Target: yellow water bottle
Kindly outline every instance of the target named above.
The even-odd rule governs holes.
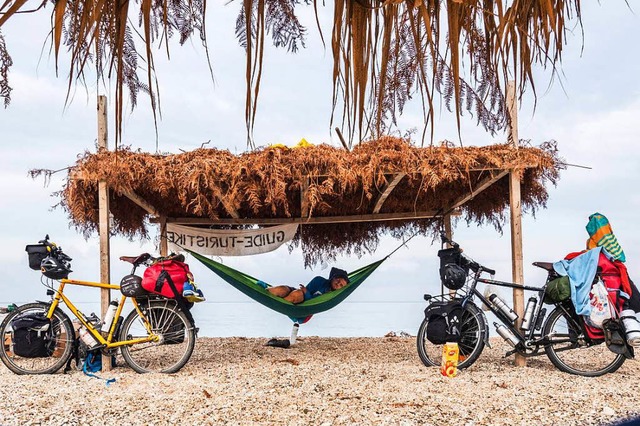
[[[459,356],[459,348],[458,343],[454,342],[447,342],[443,347],[443,353],[441,367],[441,375],[448,377],[455,377],[458,372],[457,368]]]

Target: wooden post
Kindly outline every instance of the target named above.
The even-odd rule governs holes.
[[[167,230],[167,223],[166,216],[162,216],[159,218],[160,226],[160,241],[159,246],[160,255],[164,257],[168,255],[168,251]]]
[[[521,181],[520,170],[514,170],[512,169],[509,174],[510,206],[511,239],[512,255],[512,279],[514,283],[524,285],[523,261],[522,230],[521,189]],[[507,85],[507,106],[510,119],[509,134],[509,140],[512,145],[517,148],[519,144],[517,118],[517,104],[515,82],[511,81]],[[517,326],[519,329],[524,313],[524,290],[520,289],[513,289],[513,306],[514,310],[518,315]],[[522,356],[516,353],[515,360],[515,366],[526,366],[526,359]]]
[[[106,181],[99,181],[98,193],[99,197],[99,225],[100,247],[100,281],[103,283],[110,283],[110,245],[109,236],[110,232],[109,215],[109,190]],[[97,103],[98,139],[98,151],[108,149],[107,142],[108,137],[107,120],[107,103],[106,96],[99,95]],[[110,289],[101,289],[101,318],[104,318],[110,303]],[[103,371],[111,371],[111,362],[103,362],[102,367]]]
[[[452,232],[451,215],[449,212],[448,214],[444,215],[443,219],[444,225],[445,235],[450,241],[453,237]],[[448,292],[452,295],[454,295],[456,291],[455,290],[451,290]],[[444,288],[442,282],[441,285],[441,293],[444,293]],[[451,245],[447,243],[445,247],[450,249]]]

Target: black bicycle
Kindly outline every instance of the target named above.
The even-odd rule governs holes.
[[[489,346],[489,327],[487,318],[474,300],[478,300],[494,314],[500,323],[494,323],[496,330],[513,348],[504,357],[517,353],[525,357],[542,355],[542,348],[555,367],[564,372],[582,376],[593,377],[616,371],[625,361],[625,355],[615,353],[608,348],[603,339],[591,339],[585,329],[585,323],[581,316],[577,315],[570,299],[550,304],[553,308],[547,317],[547,308],[543,306],[548,283],[558,277],[551,262],[534,262],[533,264],[546,270],[549,274],[543,287],[532,287],[485,278],[483,274],[495,275],[495,271],[482,265],[463,255],[459,245],[442,235],[443,243],[448,243],[452,248],[440,250],[442,282],[451,292],[436,296],[424,295],[428,305],[425,311],[425,319],[420,326],[417,336],[417,348],[420,359],[427,366],[440,366],[443,344],[432,343],[433,337],[428,335],[430,311],[446,304],[459,303],[461,307],[457,329],[460,354],[458,369],[469,368],[480,356],[485,346]],[[490,284],[501,287],[515,288],[534,293],[529,299],[522,322],[517,321],[517,315],[498,295],[492,294],[487,297],[477,290],[478,283]]]

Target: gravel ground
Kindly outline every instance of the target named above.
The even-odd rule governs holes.
[[[154,374],[140,375],[123,365],[101,376],[116,379],[111,385],[78,371],[45,376],[19,376],[0,365],[0,425],[158,425],[245,424],[336,425],[350,424],[369,425],[584,425],[609,424],[640,415],[640,371],[637,360],[627,361],[618,372],[597,378],[583,378],[559,372],[544,356],[528,360],[528,367],[514,367],[512,358],[503,359],[507,347],[497,339],[472,367],[453,378],[442,377],[438,368],[424,367],[417,356],[414,337],[391,337],[381,338],[330,338],[304,337],[293,347],[285,349],[264,346],[268,339],[230,338],[199,338],[191,362],[178,373],[171,375]]]

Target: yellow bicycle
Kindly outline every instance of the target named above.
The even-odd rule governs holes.
[[[136,268],[141,265],[149,265],[157,260],[146,253],[136,257],[121,257],[120,259],[133,264],[131,275],[127,275],[120,285],[69,279],[71,258],[62,252],[61,248],[50,242],[48,235],[37,245],[27,246],[31,269],[40,269],[43,274],[43,282],[52,301],[24,304],[8,314],[0,325],[0,331],[4,337],[4,344],[0,346],[0,360],[15,374],[53,374],[68,363],[76,350],[81,335],[89,350],[100,350],[104,356],[111,357],[120,353],[127,364],[138,373],[156,372],[173,373],[181,369],[188,361],[193,353],[196,337],[196,330],[193,318],[184,305],[175,300],[148,293],[140,286],[141,278],[135,275]],[[111,323],[104,325],[98,317],[84,315],[64,293],[66,285],[73,285],[122,291]],[[59,307],[61,301],[77,319],[78,332],[74,327],[70,317]],[[133,309],[125,318],[121,316],[126,303],[132,303]]]

